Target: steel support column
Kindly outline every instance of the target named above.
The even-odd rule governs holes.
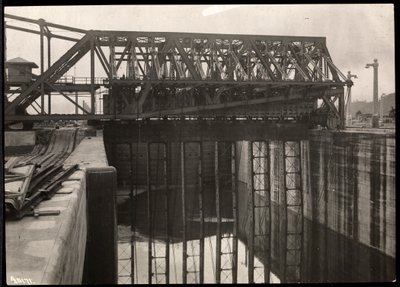
[[[183,246],[182,259],[182,283],[186,285],[187,277],[187,252],[186,231],[186,223],[187,225],[186,218],[186,206],[185,185],[185,144],[184,142],[180,142],[181,160],[181,188],[182,210],[182,218],[183,222],[182,239]]]
[[[47,43],[48,61],[47,65],[48,69],[50,68],[51,64],[51,36],[47,36]],[[48,113],[50,116],[51,112],[51,91],[49,91],[48,94]]]
[[[75,94],[75,101],[77,104],[79,99],[78,96],[78,91],[76,91]],[[78,106],[79,105],[75,105],[75,114],[78,114],[79,113]]]
[[[136,201],[136,197],[134,196],[133,189],[133,171],[134,169],[133,164],[133,160],[132,145],[130,142],[129,146],[130,168],[130,195],[129,193],[130,199],[130,212],[131,234],[130,240],[131,256],[131,284],[135,284],[135,263],[136,265],[135,256],[135,246],[136,248],[135,229],[136,220],[135,216],[136,210],[136,205],[132,204]],[[137,190],[135,190],[136,194]]]
[[[151,199],[152,201],[151,194],[151,176],[150,147],[150,143],[147,143],[146,164],[147,162],[147,204],[148,226],[148,232],[149,236],[148,245],[148,284],[152,284],[152,273],[153,275],[152,268],[152,220],[152,208]]]
[[[90,42],[90,61],[91,69],[90,67],[91,83],[91,114],[95,114],[96,113],[95,104],[96,106],[95,99],[95,90],[94,86],[95,78],[95,50],[94,39],[91,39]]]
[[[203,143],[201,140],[199,143],[199,156],[198,177],[198,187],[199,205],[200,227],[200,257],[199,259],[200,263],[199,270],[200,284],[204,284],[204,216],[203,195]]]
[[[164,154],[163,152],[164,157],[163,164],[164,177],[164,181],[165,187],[164,185],[165,197],[165,206],[166,234],[165,267],[165,283],[169,285],[170,261],[170,241],[169,220],[169,179],[168,172],[170,168],[169,164],[168,143],[164,143]]]
[[[232,283],[235,284],[237,283],[238,255],[238,236],[239,226],[238,221],[239,223],[238,204],[238,194],[239,182],[238,178],[239,172],[239,164],[237,152],[236,144],[234,141],[232,144],[232,172],[232,196],[233,218],[234,221],[233,226],[233,241],[232,254],[233,252],[232,261]]]
[[[269,231],[268,234],[268,240],[266,244],[267,245],[268,254],[266,254],[266,256],[267,262],[265,263],[264,270],[264,275],[265,283],[270,283],[270,275],[272,267],[272,198],[271,194],[272,186],[271,181],[272,183],[271,174],[271,150],[270,143],[268,140],[266,143],[266,150],[267,154],[266,163],[267,174],[265,179],[267,182],[266,187],[266,191],[267,189],[266,195],[268,202],[268,219],[269,221],[267,227]]]
[[[339,108],[339,118],[340,116],[339,123],[339,128],[344,130],[346,121],[345,114],[345,106],[344,91],[343,93],[339,95],[339,101],[338,106],[339,104],[338,110]]]
[[[251,196],[253,204],[251,207],[251,213],[253,217],[253,224],[251,225],[253,237],[252,241],[253,247],[253,253],[255,257],[256,253],[266,260],[266,262],[261,262],[253,266],[253,275],[255,283],[269,283],[270,267],[271,239],[271,206],[270,183],[270,171],[269,162],[270,158],[269,143],[270,142],[262,141],[249,142],[252,147],[252,162],[251,160],[252,171],[250,179],[251,183]]]
[[[214,172],[215,178],[215,199],[216,209],[217,225],[216,238],[217,236],[216,243],[216,283],[219,284],[221,280],[220,276],[221,264],[221,225],[220,202],[220,197],[219,174],[219,152],[218,141],[215,141],[214,155],[215,157],[215,170],[214,168],[215,174]]]
[[[303,191],[301,165],[301,141],[283,141],[284,161],[284,176],[285,188],[284,192],[286,215],[286,234],[285,259],[284,282],[301,282],[302,273],[303,239],[304,226],[303,213]],[[289,217],[290,212],[292,213]]]
[[[247,238],[248,244],[248,252],[249,250],[248,257],[248,283],[254,283],[254,234],[255,224],[254,219],[255,215],[253,205],[254,207],[254,194],[253,189],[254,189],[252,176],[253,177],[254,172],[253,163],[254,154],[253,156],[253,146],[252,142],[249,142],[248,155],[249,177],[249,187],[250,193],[249,200],[249,204],[251,207],[249,219],[250,221],[250,231]]]
[[[40,63],[41,75],[43,75],[44,71],[44,29],[42,24],[40,24]],[[44,83],[41,83],[40,87],[41,101],[41,114],[45,114],[44,105]]]

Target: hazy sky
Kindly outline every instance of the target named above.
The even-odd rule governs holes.
[[[349,70],[358,77],[352,90],[352,100],[372,100],[373,76],[372,69],[365,69],[365,63],[372,63],[375,57],[379,63],[379,94],[395,92],[394,33],[394,7],[390,4],[336,4],[332,5],[178,5],[82,6],[5,7],[5,13],[36,19],[42,18],[49,22],[85,29],[104,30],[192,32],[273,35],[314,36],[327,37],[327,47],[336,66],[346,75]],[[39,64],[39,36],[8,29],[6,33],[7,41],[7,60],[19,56]],[[68,48],[65,41],[53,39],[52,44],[52,62],[56,61]],[[76,76],[88,76],[88,59],[82,59],[76,70]],[[15,20],[6,19],[8,24],[16,24]],[[99,69],[98,75],[102,76],[103,72]],[[73,75],[73,70],[68,73]],[[31,24],[31,28],[36,26]]]

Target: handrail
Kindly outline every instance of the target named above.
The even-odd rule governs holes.
[[[61,77],[54,83],[59,84],[83,84],[90,85],[91,83],[91,77],[80,77],[68,76],[65,76]],[[109,81],[107,77],[95,77],[94,80],[94,84],[99,84],[101,85]]]

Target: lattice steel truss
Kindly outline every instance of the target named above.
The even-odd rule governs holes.
[[[215,142],[214,150],[215,156],[215,180],[216,202],[217,227],[216,242],[216,283],[237,283],[238,243],[238,208],[237,204],[238,200],[238,167],[236,146],[234,142]],[[222,220],[221,207],[221,200],[226,197],[226,195],[232,198],[232,212],[233,226],[232,233],[223,232],[221,229]]]
[[[170,258],[169,253],[170,249],[169,238],[169,216],[168,195],[169,191],[168,176],[168,148],[166,143],[147,143],[147,175],[148,231],[149,236],[148,245],[148,283],[150,284],[154,283],[158,284],[162,283],[167,284],[169,283],[169,272]],[[154,225],[156,221],[155,219],[157,212],[159,216],[157,222],[160,222],[166,229],[166,237],[159,240],[156,245],[153,236]],[[160,202],[162,203],[160,207]]]
[[[303,233],[304,229],[303,216],[303,190],[302,183],[301,160],[301,141],[283,141],[284,165],[284,186],[285,190],[284,194],[286,209],[286,235],[285,239],[286,249],[285,251],[284,282],[301,282],[301,268],[303,252]]]
[[[191,283],[202,284],[204,281],[204,219],[203,196],[203,176],[202,172],[203,168],[203,149],[202,142],[181,142],[181,181],[182,197],[183,241],[183,246],[182,283]],[[198,200],[193,202],[198,202],[198,206],[192,206],[192,210],[188,210],[188,203],[186,199],[186,180],[188,177],[187,170],[192,169],[186,167],[189,165],[196,170],[196,174],[190,175],[196,177],[195,182],[195,192],[198,196]],[[186,237],[189,230],[191,228],[190,233],[195,234],[193,223],[198,216],[200,227],[198,235],[198,239],[188,241]],[[190,221],[193,225],[189,224]]]
[[[336,120],[340,127],[344,127],[344,85],[351,85],[351,81],[340,72],[331,59],[324,37],[273,36],[152,32],[106,31],[89,31],[6,14],[6,18],[39,24],[40,32],[6,24],[6,28],[39,34],[42,38],[47,37],[49,42],[52,37],[77,42],[69,50],[45,70],[28,86],[15,92],[16,98],[6,105],[7,120],[28,119],[18,115],[41,96],[43,108],[45,88],[61,94],[75,105],[79,105],[63,93],[58,84],[59,79],[86,54],[90,52],[90,77],[91,111],[79,106],[90,118],[118,118],[131,119],[139,117],[145,117],[180,115],[206,115],[210,116],[245,115],[253,115],[269,117],[307,119],[318,111]],[[96,99],[95,94],[95,55],[108,77],[103,84],[109,88],[109,94],[104,96],[106,109],[102,115],[95,116]],[[49,28],[56,27],[83,34],[81,38],[62,37],[51,32]],[[317,98],[324,102],[321,108],[317,110]],[[41,63],[44,58],[43,48],[41,50]],[[125,71],[121,71],[122,66],[126,67]],[[105,54],[104,46],[109,54]]]
[[[249,260],[248,271],[249,283],[269,283],[271,266],[271,205],[270,182],[270,157],[269,142],[263,141],[251,141],[249,144],[249,152],[250,186],[251,190],[250,197],[250,231],[248,240],[249,250]],[[256,265],[254,260],[256,255],[265,260]]]

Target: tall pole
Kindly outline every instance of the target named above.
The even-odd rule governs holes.
[[[374,66],[374,85],[373,90],[374,96],[374,115],[378,114],[379,113],[378,96],[378,63],[376,58],[374,61],[375,62],[373,68]]]
[[[51,36],[47,36],[47,40],[48,48],[47,46],[48,58],[48,66],[47,64],[48,69],[50,68],[51,64]],[[48,94],[48,113],[50,116],[51,112],[51,91],[49,91]]]
[[[44,31],[43,24],[40,24],[40,61],[41,75],[43,75],[44,71]],[[42,82],[40,91],[41,95],[41,114],[43,114],[45,113],[44,108],[44,85]],[[40,21],[43,21],[43,19],[40,19]]]
[[[91,44],[90,55],[90,59],[91,71],[90,69],[91,77],[91,113],[94,114],[95,114],[95,91],[94,87],[95,75],[95,59],[94,55],[95,51],[94,43],[94,39],[91,39],[90,46]]]
[[[376,129],[379,125],[378,120],[379,112],[378,93],[378,68],[379,64],[377,59],[374,59],[374,63],[370,64],[366,64],[365,68],[373,67],[373,74],[374,72],[373,79],[373,110],[372,127]]]
[[[345,111],[346,109],[346,117],[347,125],[350,126],[351,124],[351,88],[353,84],[352,79],[353,78],[357,79],[357,75],[355,75],[351,74],[351,71],[348,71],[347,78],[347,101]]]
[[[77,106],[79,98],[78,95],[78,91],[75,91],[75,101],[77,104],[75,106],[75,114],[79,114],[78,105]],[[74,77],[73,82],[75,82],[76,74],[76,65],[74,68]]]
[[[183,245],[182,260],[182,283],[185,284],[187,283],[187,252],[186,231],[187,231],[186,224],[186,205],[185,184],[185,142],[180,142],[181,152],[181,187],[182,209],[182,217],[183,221],[182,240]]]
[[[7,46],[6,31],[6,27],[7,23],[8,22],[4,21],[4,63],[6,63],[7,59]],[[4,64],[4,76],[3,81],[5,84],[7,79],[7,75],[6,73],[7,71]]]

